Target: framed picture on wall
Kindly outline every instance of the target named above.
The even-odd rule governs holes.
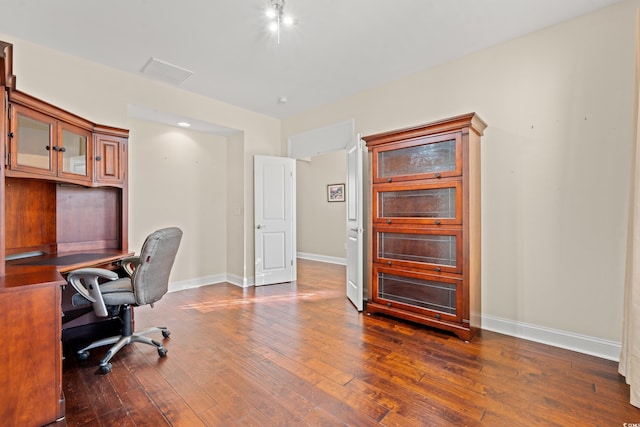
[[[328,202],[345,202],[345,184],[343,183],[341,184],[333,184],[327,185],[327,198]]]

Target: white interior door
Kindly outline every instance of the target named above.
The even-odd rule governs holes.
[[[254,156],[254,210],[255,286],[293,281],[296,280],[295,189],[295,159],[279,157],[263,156]]]
[[[346,192],[347,214],[347,257],[346,280],[346,292],[349,299],[359,311],[363,311],[363,203],[363,145],[360,134],[346,145],[347,157],[347,188]]]

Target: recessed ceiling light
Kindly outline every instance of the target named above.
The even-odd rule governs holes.
[[[280,96],[278,99],[278,103],[280,104],[284,104],[288,102],[288,98],[285,96]]]
[[[182,121],[184,122],[178,122],[177,125],[181,127],[190,127],[191,125],[190,123],[186,122]]]

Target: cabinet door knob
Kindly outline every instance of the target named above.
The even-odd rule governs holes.
[[[14,137],[14,132],[9,132],[8,135],[11,139],[12,138]]]
[[[438,273],[439,271],[440,273],[441,269],[440,267],[436,267],[435,269]]]
[[[46,148],[45,149],[48,151],[52,150],[50,149],[52,148],[48,145],[44,147]],[[54,150],[55,152],[55,148],[54,146]]]
[[[387,178],[387,182],[392,182],[392,178]]]
[[[442,224],[441,223],[441,221],[439,220],[435,220],[435,224],[438,225]]]
[[[387,261],[387,265],[390,266],[391,266],[392,262],[391,261]]]
[[[438,313],[436,313],[435,316],[436,319],[440,319],[441,317],[442,316]]]
[[[95,159],[97,161],[101,161],[101,157],[100,156],[96,156]]]
[[[391,224],[392,220],[391,219],[387,219],[387,224]]]
[[[441,178],[441,174],[440,173],[436,173],[435,176],[437,178]]]

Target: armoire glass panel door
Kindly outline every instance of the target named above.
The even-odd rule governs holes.
[[[376,208],[374,221],[390,224],[395,223],[414,223],[442,225],[460,225],[462,221],[462,182],[457,180],[433,184],[422,184],[418,187],[414,185],[392,184],[381,184],[374,186],[374,201]]]
[[[374,286],[375,298],[379,303],[400,308],[410,308],[439,319],[455,321],[460,321],[462,317],[462,280],[458,278],[441,276],[412,271],[407,271],[377,266],[374,270]]]
[[[409,141],[397,146],[393,146],[376,149],[377,174],[374,178],[374,182],[391,182],[407,180],[426,179],[460,176],[462,172],[461,141],[460,134],[455,133],[423,138]]]
[[[461,257],[461,231],[436,229],[431,230],[417,229],[399,229],[383,227],[375,227],[376,235],[374,261],[391,266],[400,266],[433,270],[439,272],[462,273]]]
[[[438,282],[440,281],[419,279],[384,273],[378,275],[379,282],[378,291],[378,297],[383,299],[395,301],[442,312],[455,315],[457,310],[456,299],[457,287],[453,284]]]

